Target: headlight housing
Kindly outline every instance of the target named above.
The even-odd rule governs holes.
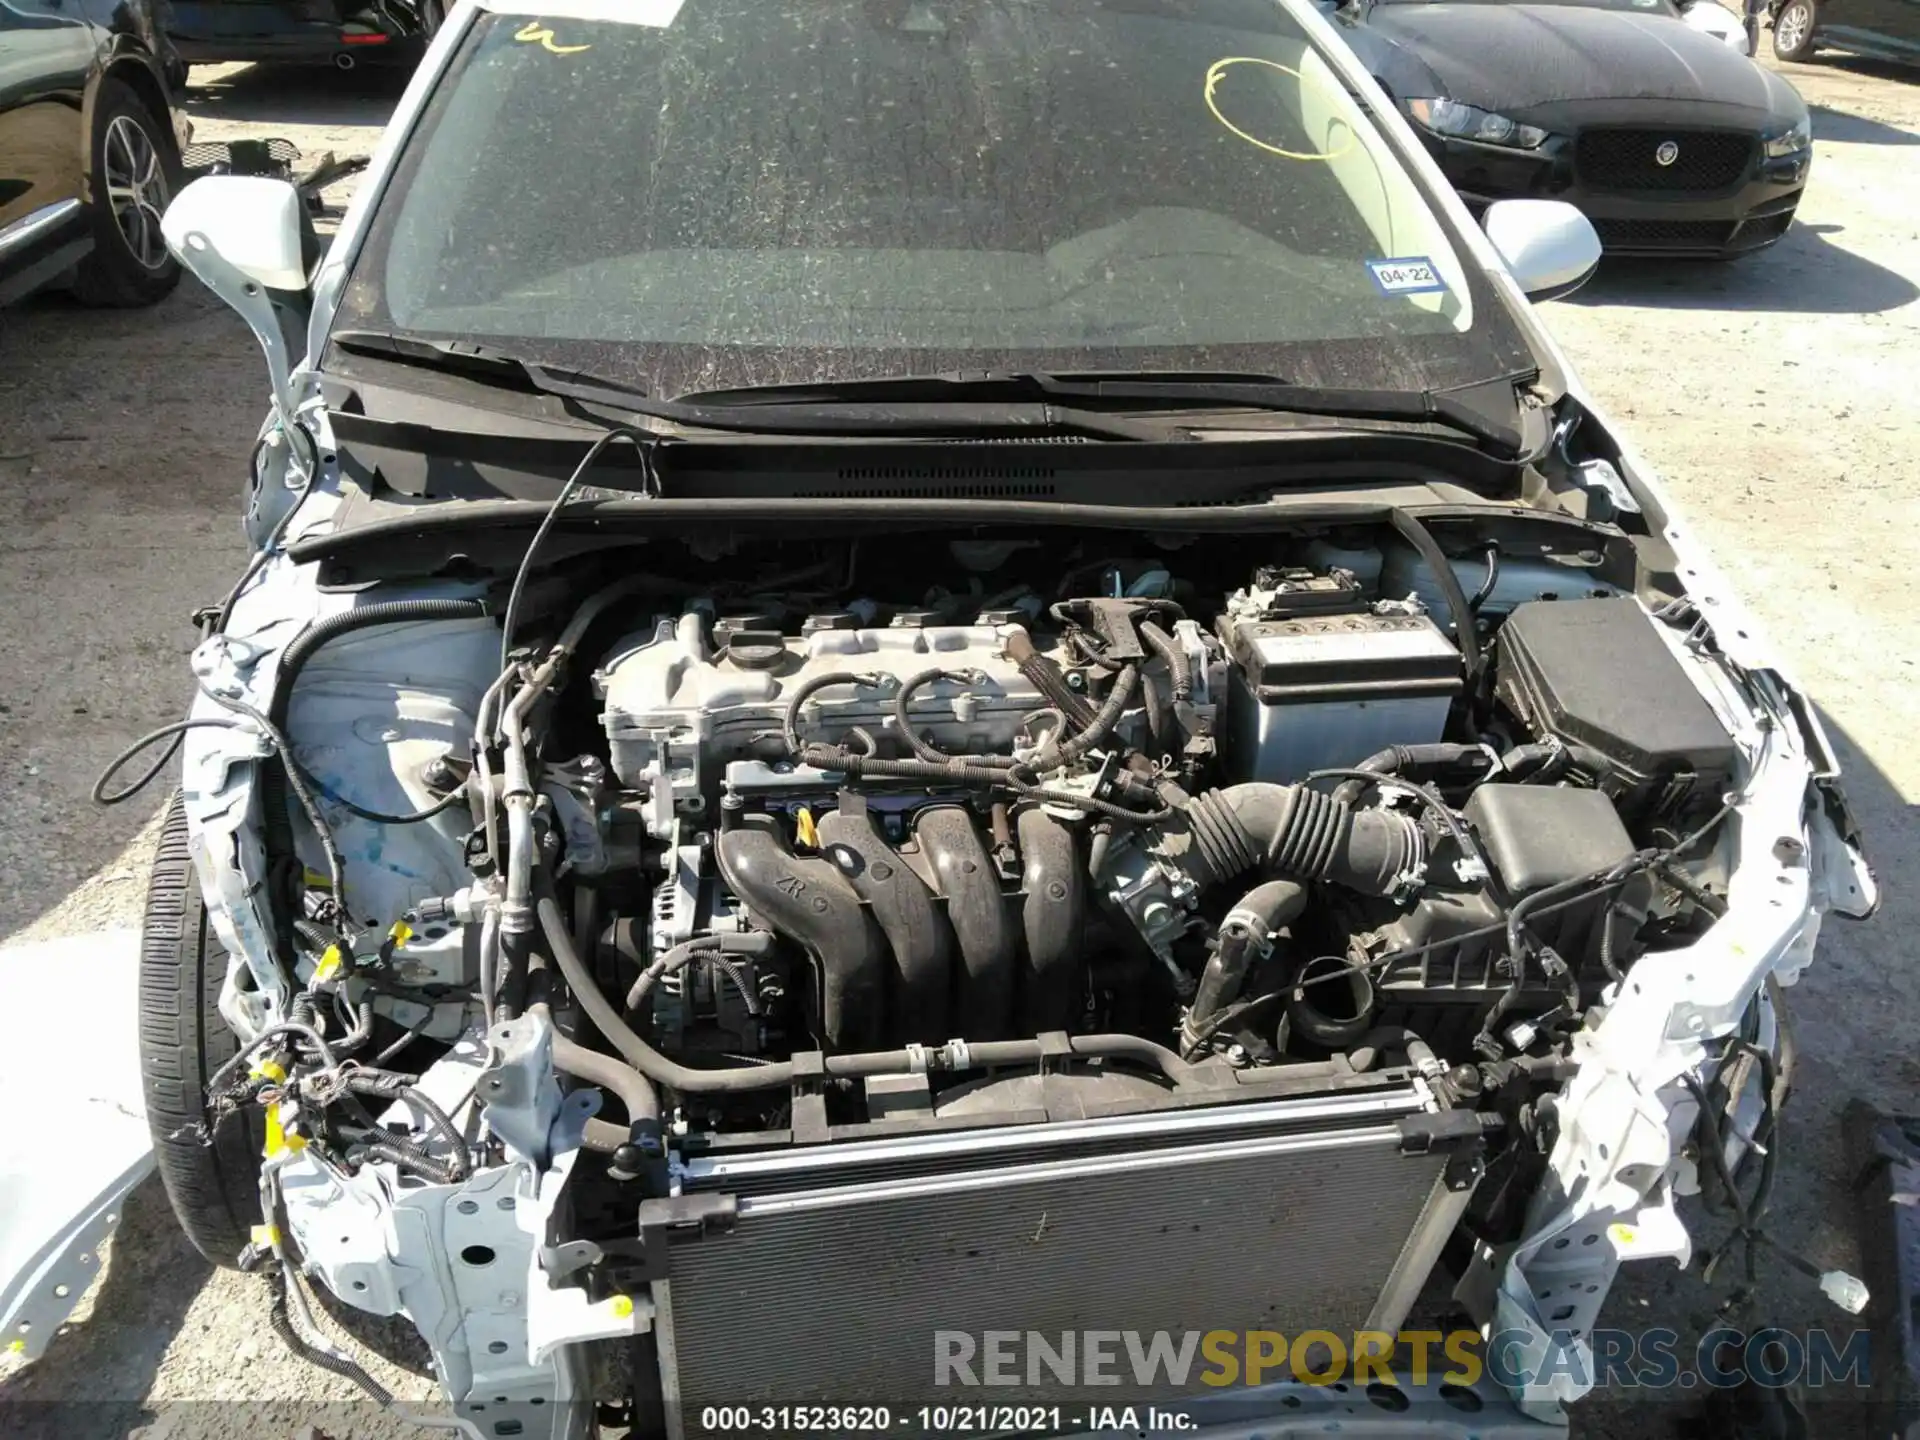
[[[1414,120],[1425,129],[1444,136],[1518,149],[1536,149],[1548,138],[1549,132],[1539,127],[1522,124],[1506,116],[1445,98],[1414,98],[1406,101],[1406,108]]]
[[[1809,149],[1812,143],[1810,117],[1803,117],[1787,130],[1764,138],[1765,155],[1769,158],[1779,158],[1799,154]]]

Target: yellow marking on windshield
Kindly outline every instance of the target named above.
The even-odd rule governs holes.
[[[555,32],[537,20],[529,22],[514,34],[514,39],[522,43],[537,44],[555,55],[569,55],[579,53],[591,48],[591,42],[574,45],[563,45],[556,43]]]
[[[1224,116],[1217,103],[1215,92],[1227,69],[1237,65],[1257,65],[1269,68],[1290,76],[1304,88],[1307,83],[1299,70],[1274,61],[1258,57],[1226,57],[1215,62],[1207,72],[1204,92],[1206,105],[1215,119],[1232,134],[1255,147],[1284,158],[1303,161],[1330,161],[1340,158],[1353,148],[1355,138],[1352,129],[1348,129],[1345,144],[1334,150],[1315,152],[1294,151],[1272,144],[1246,132]]]

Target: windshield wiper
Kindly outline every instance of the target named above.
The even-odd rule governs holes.
[[[673,400],[654,399],[646,390],[587,373],[551,366],[480,343],[430,339],[376,330],[346,329],[331,332],[328,343],[351,353],[507,385],[517,390],[700,428],[746,433],[833,436],[909,435],[923,437],[1070,433],[1098,439],[1157,442],[1193,440],[1185,427],[1059,404],[1031,393],[999,399],[942,390],[922,396],[840,396],[797,393],[792,399],[773,392],[715,392],[754,396],[751,406],[699,395]]]
[[[1231,372],[1143,371],[1054,373],[983,371],[715,390],[682,397],[708,405],[751,406],[809,403],[825,404],[853,398],[921,402],[966,396],[1076,401],[1135,408],[1184,409],[1199,407],[1242,408],[1306,415],[1446,425],[1487,443],[1511,457],[1522,454],[1522,434],[1448,392],[1334,388],[1293,384],[1273,375]]]

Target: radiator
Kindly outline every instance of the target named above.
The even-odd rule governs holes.
[[[666,1279],[654,1281],[657,1351],[670,1434],[701,1436],[708,1406],[888,1405],[898,1419],[926,1404],[1134,1403],[1181,1396],[1182,1387],[1138,1387],[1123,1349],[1118,1386],[1062,1387],[1048,1371],[1012,1387],[935,1388],[935,1332],[1035,1331],[1056,1347],[1065,1332],[1184,1332],[1397,1329],[1471,1191],[1451,1148],[1424,1144],[1440,1118],[1424,1085],[1109,1119],[1009,1127],[691,1161],[682,1173],[682,1193],[734,1196],[731,1225],[670,1247]],[[1219,1394],[1201,1385],[1196,1361],[1183,1393]]]

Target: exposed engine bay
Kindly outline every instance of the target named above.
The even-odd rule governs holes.
[[[1593,988],[1661,934],[1683,933],[1694,904],[1654,881],[1676,839],[1715,816],[1733,766],[1732,744],[1637,601],[1580,576],[1582,598],[1483,605],[1481,622],[1500,636],[1485,667],[1493,714],[1468,735],[1450,717],[1468,710],[1462,656],[1415,590],[1383,592],[1384,560],[1312,546],[1249,568],[1193,550],[1060,563],[1017,541],[929,540],[888,558],[904,572],[807,594],[687,598],[617,638],[584,679],[605,746],[546,768],[531,810],[538,845],[554,847],[554,879],[574,888],[562,918],[592,918],[592,963],[625,1000],[621,1018],[680,1064],[719,1068],[794,1055],[917,1047],[909,1072],[932,1079],[918,1097],[833,1095],[850,1120],[939,1108],[942,1072],[970,1069],[967,1046],[1028,1045],[1044,1034],[1135,1038],[1246,1069],[1343,1052],[1377,1028],[1453,1064],[1508,1055],[1514,1036],[1576,1026]],[[601,619],[636,610],[633,584],[617,580],[587,602]],[[1610,688],[1658,681],[1659,709],[1608,707]],[[1522,963],[1508,965],[1507,922],[1519,907]],[[525,983],[511,959],[499,985]]]
[[[927,1314],[961,1329],[1208,1326],[1242,1308],[1287,1326],[1398,1328],[1439,1260],[1490,1275],[1556,1196],[1557,1103],[1627,982],[1697,945],[1726,911],[1747,750],[1689,603],[1659,599],[1632,544],[1538,527],[1461,545],[1398,510],[1373,523],[1228,532],[864,525],[854,533],[701,530],[682,544],[617,544],[499,583],[330,605],[280,650],[268,724],[289,740],[261,772],[264,825],[230,832],[276,907],[272,934],[236,938],[221,1007],[245,1043],[210,1089],[215,1120],[265,1110],[270,1225],[244,1257],[296,1294],[300,1267],[356,1306],[415,1319],[462,1414],[558,1425],[530,1407],[606,1391],[581,1342],[621,1340],[635,1378],[623,1404],[682,1435],[717,1401],[896,1394],[924,1379]],[[1236,1196],[1273,1196],[1314,1241],[1245,1253]],[[1554,1263],[1576,1278],[1584,1326],[1620,1256],[1581,1248]],[[1639,1215],[1671,1206],[1671,1189],[1649,1169]]]

